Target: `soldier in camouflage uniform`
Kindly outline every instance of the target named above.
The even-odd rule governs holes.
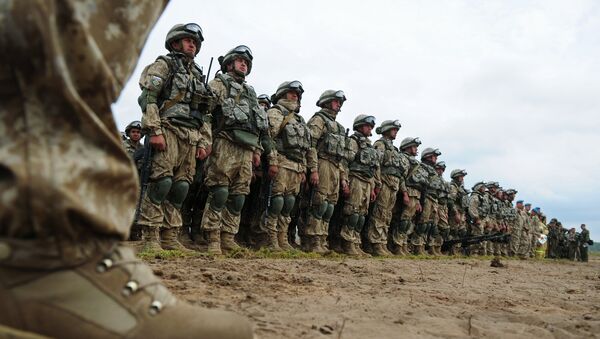
[[[527,211],[524,206],[522,200],[516,202],[517,216],[517,226],[520,230],[520,236],[518,248],[518,253],[517,253],[520,258],[525,258],[529,257],[531,246],[531,239],[532,235],[531,226],[531,221]]]
[[[513,204],[515,197],[518,192],[514,189],[506,189],[506,199],[504,207],[505,209],[505,216],[508,226],[508,230],[511,235],[510,243],[506,244],[508,256],[515,256],[518,252],[518,246],[520,239],[521,231],[517,222],[517,211]]]
[[[486,198],[489,204],[489,211],[485,222],[484,229],[484,234],[492,234],[498,232],[500,228],[500,217],[501,219],[500,210],[500,202],[496,195],[498,191],[499,187],[499,182],[490,181],[485,184],[487,189],[486,194]],[[484,246],[486,249],[486,255],[495,255],[495,244],[491,241],[485,241]]]
[[[271,101],[268,95],[266,94],[262,94],[257,97],[257,100],[260,106],[266,111],[271,108]]]
[[[392,217],[392,211],[396,202],[396,197],[402,185],[403,190],[406,194],[406,189],[404,183],[404,174],[408,169],[408,164],[402,164],[400,151],[392,144],[401,126],[399,121],[385,120],[375,131],[382,137],[373,144],[374,148],[378,150],[382,156],[380,168],[381,178],[381,190],[377,196],[369,221],[367,234],[372,250],[372,254],[377,256],[392,255],[386,248],[388,240],[388,231]]]
[[[119,244],[128,236],[139,189],[134,166],[122,146],[110,108],[133,71],[143,44],[154,23],[166,5],[166,1],[102,1],[95,5],[84,5],[79,1],[3,1],[0,7],[0,49],[11,52],[0,54],[0,164],[3,179],[0,184],[0,337],[5,338],[192,338],[252,338],[248,321],[226,312],[191,306],[174,297],[145,264],[137,259],[132,250]]]
[[[125,133],[128,139],[123,141],[123,146],[133,160],[135,152],[143,148],[143,146],[140,141],[142,135],[141,130],[142,126],[140,121],[134,121],[127,125],[125,129]]]
[[[450,183],[445,181],[443,178],[443,174],[446,168],[445,162],[441,161],[435,164],[435,169],[441,180],[442,185],[439,191],[438,202],[438,212],[437,221],[438,235],[433,240],[434,244],[433,249],[435,255],[442,255],[441,247],[444,242],[450,239],[450,233],[448,204],[450,189]]]
[[[456,169],[451,172],[451,178],[450,189],[448,199],[448,216],[450,228],[450,239],[459,239],[467,236],[467,227],[466,214],[467,216],[469,206],[468,201],[468,192],[464,187],[464,178],[467,174],[466,170]],[[460,244],[457,244],[450,249],[450,255],[455,254],[460,248]]]
[[[287,233],[291,218],[290,214],[294,205],[302,183],[306,180],[306,157],[311,144],[310,130],[302,117],[299,113],[301,98],[304,91],[302,85],[299,81],[286,81],[279,86],[276,92],[272,97],[273,106],[267,111],[273,147],[268,157],[268,175],[271,181],[271,197],[268,209],[261,218],[260,230],[268,235],[267,247],[273,250],[291,250],[292,246],[288,242]]]
[[[488,199],[486,198],[485,183],[483,182],[478,182],[473,186],[471,196],[469,200],[469,205],[468,212],[472,223],[470,229],[470,235],[473,236],[483,235],[486,221],[490,208]],[[483,243],[470,245],[470,254],[486,255],[486,249]]]
[[[540,236],[543,232],[545,226],[541,220],[541,211],[539,207],[536,207],[531,210],[531,218],[530,216],[531,224],[531,231],[532,235],[531,238],[530,257],[535,258],[538,246],[538,241],[540,238]]]
[[[302,231],[302,240],[303,250],[325,254],[326,250],[329,223],[339,196],[340,186],[346,196],[350,193],[346,168],[346,160],[348,156],[346,148],[346,133],[344,127],[335,120],[346,98],[344,91],[327,90],[321,94],[316,105],[322,108],[307,122],[311,133],[311,146],[307,160],[307,166],[310,173],[310,184],[313,190],[311,205],[308,212],[307,222]]]
[[[151,167],[150,183],[142,202],[138,223],[141,227],[145,250],[167,249],[186,250],[178,240],[178,231],[183,222],[180,211],[195,173],[196,158],[205,159],[210,151],[211,137],[209,115],[214,98],[206,87],[201,70],[193,61],[200,49],[203,39],[201,27],[196,24],[177,24],[168,32],[165,42],[165,48],[171,53],[158,57],[156,61],[144,69],[139,82],[142,92],[139,101],[143,112],[142,127],[148,134],[150,144],[154,150]],[[158,242],[158,232],[160,228],[161,245]]]
[[[249,47],[241,45],[234,48],[218,59],[222,70],[208,84],[217,97],[218,106],[214,113],[214,129],[213,154],[208,160],[205,184],[210,191],[203,215],[201,228],[208,233],[208,252],[218,254],[224,251],[230,251],[240,248],[234,239],[239,229],[241,211],[244,205],[246,195],[249,193],[253,166],[258,168],[263,149],[270,146],[268,135],[268,123],[266,112],[259,106],[255,91],[245,80],[252,70],[253,55]],[[269,154],[270,149],[265,149],[265,153]]]
[[[398,218],[399,222],[393,225],[389,243],[392,253],[399,255],[407,255],[411,253],[408,247],[408,239],[412,236],[414,229],[415,216],[422,211],[421,201],[421,188],[427,184],[427,176],[416,157],[418,150],[418,146],[422,143],[418,138],[408,137],[403,139],[400,146],[401,154],[400,158],[403,178],[404,179],[400,186],[399,194],[402,194],[402,199],[397,199],[394,209],[394,215],[400,211],[400,217],[393,220],[394,224]]]
[[[372,145],[369,139],[372,130],[375,126],[375,117],[361,114],[354,119],[353,126],[354,134],[347,139],[348,144],[347,148],[352,156],[354,155],[348,165],[348,174],[349,178],[350,194],[344,202],[342,213],[342,226],[340,231],[343,253],[350,255],[359,255],[363,256],[368,255],[360,249],[361,239],[361,234],[368,211],[370,202],[374,202],[381,188],[380,173],[380,154]]]
[[[438,198],[443,184],[441,179],[434,167],[437,162],[437,157],[442,153],[437,149],[425,148],[421,156],[421,162],[420,167],[426,174],[427,184],[422,186],[421,191],[421,199],[423,208],[416,226],[414,234],[411,238],[411,242],[415,254],[419,255],[424,253],[424,246],[426,243],[429,247],[430,254],[438,255],[438,245],[435,241],[439,234],[437,227],[438,211]]]

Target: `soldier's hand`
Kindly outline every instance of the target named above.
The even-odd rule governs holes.
[[[196,158],[200,160],[205,160],[208,156],[209,154],[205,148],[197,148],[196,153]]]
[[[349,197],[351,192],[350,193],[350,188],[348,184],[344,179],[341,183],[342,187],[342,192],[345,198],[347,198]]]
[[[166,142],[163,135],[161,133],[160,135],[156,135],[150,136],[150,144],[153,148],[154,149],[158,151],[164,151],[166,148]]]
[[[454,217],[455,222],[458,224],[462,223],[461,222],[461,218],[457,213]]]
[[[310,176],[310,184],[313,186],[318,186],[319,182],[319,175],[317,171],[313,172],[312,172]]]
[[[410,204],[410,199],[407,192],[403,192],[403,203],[406,207],[407,206]]]
[[[277,176],[279,170],[278,166],[274,165],[270,165],[268,168],[268,172],[269,178],[273,179],[273,178]]]
[[[261,155],[257,153],[253,153],[252,160],[252,162],[253,166],[258,168],[259,167],[261,162],[260,156]]]
[[[370,197],[370,201],[373,202],[376,200],[377,196],[377,194],[378,194],[376,190],[378,189],[375,189],[371,191]]]
[[[417,202],[416,207],[416,213],[421,213],[422,211],[422,207],[420,203],[421,202]]]
[[[207,157],[211,155],[210,154],[212,153],[212,145],[207,145],[205,149],[206,149]]]

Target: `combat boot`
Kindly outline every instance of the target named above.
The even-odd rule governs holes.
[[[211,254],[220,255],[222,254],[221,248],[221,244],[220,231],[218,230],[209,230],[211,231],[207,231],[208,241],[207,252]]]
[[[444,255],[441,250],[441,246],[440,245],[436,245],[435,247],[434,245],[434,254],[435,252],[437,256],[442,256]]]
[[[278,244],[281,250],[286,251],[290,251],[294,249],[289,243],[288,240],[288,236],[287,231],[279,231],[277,234]]]
[[[424,247],[424,245],[413,245],[414,255],[421,255],[425,254]]]
[[[318,254],[323,254],[328,253],[326,236],[315,236],[315,247],[314,252]]]
[[[142,252],[154,252],[161,251],[162,248],[159,242],[159,227],[154,227],[142,226]]]
[[[360,243],[352,243],[352,245],[355,249],[355,250],[361,258],[362,257],[367,258],[372,257],[370,254],[362,250]]]
[[[161,245],[163,249],[168,250],[175,250],[185,252],[192,252],[192,251],[183,246],[178,240],[179,228],[164,228],[160,230],[161,238]]]
[[[230,252],[232,251],[241,249],[241,248],[237,243],[234,238],[235,234],[227,232],[221,232],[220,236],[221,238],[221,250],[225,252]]]
[[[37,250],[30,244],[23,245],[24,241],[13,239],[0,239],[0,310],[0,337],[7,338],[112,338],[253,338],[252,329],[249,322],[244,318],[229,312],[192,306],[176,298],[152,272],[148,266],[136,258],[131,248],[119,246],[111,240],[103,243],[72,246],[66,251],[57,249],[50,244],[36,244]],[[6,336],[7,328],[41,335],[37,336]],[[68,252],[72,257],[61,257]]]
[[[358,256],[359,254],[356,250],[353,243],[345,240],[341,240],[342,244],[342,253],[351,256]]]
[[[283,250],[279,247],[279,243],[278,234],[276,231],[270,231],[265,235],[267,236],[267,240],[266,245],[263,247],[273,252],[280,252]]]
[[[391,254],[392,253],[388,252],[384,245],[385,244],[378,243],[374,243],[376,244],[372,244],[372,255],[377,256],[390,256]]]

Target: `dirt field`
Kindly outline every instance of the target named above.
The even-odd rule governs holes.
[[[508,267],[500,268],[490,267],[490,259],[450,259],[428,260],[402,259],[232,259],[195,257],[191,258],[146,259],[155,271],[176,294],[192,303],[212,308],[228,309],[248,316],[255,324],[259,338],[383,338],[414,337],[561,338],[581,338],[600,337],[600,257],[593,257],[588,264],[534,260],[502,260]]]

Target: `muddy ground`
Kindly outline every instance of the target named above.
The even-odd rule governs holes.
[[[351,259],[347,258],[287,259],[186,257],[188,258],[145,259],[154,270],[177,295],[190,302],[208,307],[231,310],[247,316],[253,321],[259,338],[407,338],[430,337],[458,338],[471,337],[504,338],[581,338],[600,337],[600,257],[594,257],[586,264],[563,261],[533,260],[502,260],[508,266],[503,268],[490,267],[490,258],[483,259],[461,258],[429,260],[425,259]]]

